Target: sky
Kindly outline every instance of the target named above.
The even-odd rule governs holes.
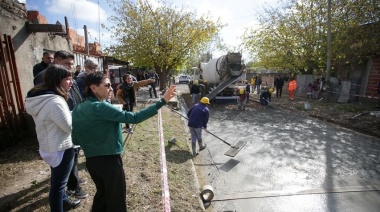
[[[18,0],[25,3],[28,10],[38,10],[40,14],[44,15],[49,23],[53,24],[57,21],[63,24],[65,23],[64,19],[65,15],[68,18],[69,26],[77,31],[78,34],[84,35],[83,25],[87,25],[89,42],[99,41],[100,36],[100,42],[103,48],[109,46],[113,43],[110,32],[100,26],[100,24],[109,24],[107,18],[114,14],[112,10],[109,6],[106,0]],[[210,17],[215,21],[220,17],[222,24],[228,24],[221,32],[221,37],[228,46],[237,47],[242,42],[239,38],[247,27],[258,27],[257,14],[261,7],[265,5],[274,5],[276,0],[188,0],[170,0],[178,7],[182,7],[191,11],[195,11],[198,15],[203,14],[210,14]],[[228,52],[213,52],[213,58],[220,57]],[[153,5],[157,5],[155,0],[146,0]],[[243,51],[243,57],[248,58],[247,52]]]

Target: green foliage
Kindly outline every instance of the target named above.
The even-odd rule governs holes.
[[[117,44],[108,49],[109,54],[117,58],[133,62],[133,65],[150,67],[156,70],[160,77],[166,78],[170,71],[178,69],[183,66],[195,55],[207,45],[222,27],[220,23],[215,23],[209,20],[209,17],[203,15],[198,18],[196,13],[190,12],[170,5],[164,1],[159,1],[157,6],[153,7],[148,1],[138,0],[137,1],[127,0],[119,1],[113,0],[108,1],[113,6],[116,15],[111,17],[110,21],[115,24],[111,29],[114,33]]]
[[[326,66],[327,56],[327,3],[323,1],[313,0],[300,0],[302,1],[283,0],[278,8],[265,8],[260,17],[260,27],[247,30],[244,36],[244,46],[258,59],[254,62],[255,66],[278,70],[286,70],[294,74],[301,73],[309,73],[322,74]],[[332,6],[331,10],[332,18],[332,61],[335,66],[335,71],[339,71],[339,65],[343,65],[348,63],[359,62],[364,58],[380,50],[380,28],[379,24],[380,10],[380,6],[377,0],[362,1],[342,0],[332,0]]]

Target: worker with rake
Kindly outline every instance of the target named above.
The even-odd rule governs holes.
[[[190,132],[191,136],[192,148],[193,157],[196,157],[199,153],[199,152],[206,148],[207,145],[203,143],[202,138],[202,128],[206,130],[207,130],[207,125],[209,118],[209,110],[207,106],[211,103],[207,97],[203,97],[200,101],[200,103],[195,105],[191,108],[190,109],[187,114],[188,120],[188,125]],[[198,141],[199,151],[197,151],[196,150],[196,141]]]

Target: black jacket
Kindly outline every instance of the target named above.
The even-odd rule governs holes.
[[[280,77],[281,78],[276,78],[274,82],[275,87],[278,88],[282,88],[284,84],[284,80]]]
[[[192,94],[199,94],[200,93],[200,89],[199,85],[195,84],[194,83],[191,87],[190,92]]]
[[[75,106],[82,102],[82,97],[79,91],[79,89],[77,85],[76,81],[73,81],[73,84],[69,92],[68,98],[67,102],[70,110],[71,112],[75,107]]]
[[[41,63],[36,64],[33,68],[33,77],[36,77],[41,71],[45,70],[48,66],[49,65],[44,62],[42,60]]]

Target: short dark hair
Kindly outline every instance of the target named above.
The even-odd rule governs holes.
[[[74,55],[71,53],[64,50],[58,50],[60,51],[55,52],[54,57],[54,59],[60,57],[58,58],[66,59],[71,58],[69,59],[74,59]]]
[[[53,53],[46,51],[44,53],[43,51],[43,56],[49,55]]]
[[[97,72],[93,72],[86,75],[85,82],[85,97],[94,97],[96,98],[95,94],[92,91],[90,86],[93,85],[98,85],[102,83],[105,78],[107,78],[107,74],[106,76],[102,71],[95,71]]]

